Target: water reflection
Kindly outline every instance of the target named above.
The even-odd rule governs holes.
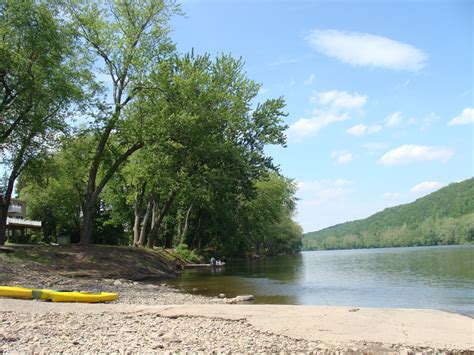
[[[244,294],[253,294],[256,298],[255,303],[305,304],[322,305],[335,305],[379,307],[430,308],[442,309],[474,315],[474,246],[454,246],[452,247],[431,247],[305,252],[295,256],[288,256],[255,260],[248,262],[228,262],[224,268],[204,268],[185,271],[184,275],[170,283],[187,291],[213,297],[223,292],[228,297]]]

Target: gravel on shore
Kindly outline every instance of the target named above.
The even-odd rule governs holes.
[[[64,314],[51,313],[44,315],[7,312],[0,312],[0,349],[6,352],[17,351],[30,353],[71,351],[78,352],[115,352],[119,353],[165,351],[179,352],[277,352],[281,351],[296,352],[307,352],[319,349],[317,344],[272,334],[266,334],[255,329],[242,320],[238,321],[192,317],[167,318],[148,314],[120,314],[104,312],[96,314],[80,315],[72,313]]]

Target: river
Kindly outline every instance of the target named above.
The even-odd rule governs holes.
[[[230,261],[221,269],[202,268],[188,269],[178,278],[168,283],[185,291],[210,296],[216,296],[222,292],[228,297],[246,294],[255,295],[254,303],[270,304],[325,305],[338,306],[369,307],[425,308],[438,309],[474,316],[474,244],[463,246],[443,246],[375,249],[302,252],[298,255],[267,258],[247,262],[239,261]]]

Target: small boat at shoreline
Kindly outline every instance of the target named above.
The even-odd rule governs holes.
[[[225,266],[225,262],[218,262],[214,265],[210,264],[211,263],[197,264],[186,264],[185,267],[188,268],[206,267],[214,267],[220,268]]]

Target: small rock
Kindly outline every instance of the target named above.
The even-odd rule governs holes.
[[[112,284],[117,286],[118,285],[122,285],[122,282],[120,280],[116,280],[113,282],[114,283]]]
[[[217,296],[220,298],[224,298],[227,296],[225,294],[221,293]]]
[[[252,295],[240,295],[236,297],[235,296],[236,301],[250,301],[254,299],[254,296]]]
[[[177,336],[174,332],[170,331],[171,332],[166,333],[161,336],[162,339],[171,342],[175,342],[179,340]]]

